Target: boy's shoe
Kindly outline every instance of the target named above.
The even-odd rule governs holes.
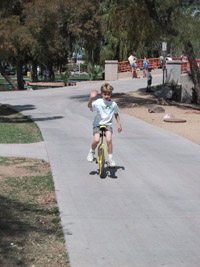
[[[108,162],[108,166],[111,168],[115,168],[115,161],[113,159],[109,159]]]
[[[95,152],[91,151],[89,151],[87,158],[87,159],[89,162],[93,162],[94,158]]]

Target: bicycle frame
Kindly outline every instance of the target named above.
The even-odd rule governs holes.
[[[100,126],[101,134],[100,132],[101,141],[99,146],[98,147],[98,153],[97,162],[99,165],[99,171],[100,177],[103,177],[104,173],[104,165],[106,162],[106,147],[103,141],[104,134],[105,132],[106,126],[102,125],[104,126]],[[102,152],[103,150],[103,154],[102,156]]]
[[[102,146],[104,149],[104,154],[105,164],[106,162],[106,146],[103,142],[103,134],[101,137],[101,142],[99,146],[98,147],[98,159],[97,160],[99,164],[100,154],[100,150]]]

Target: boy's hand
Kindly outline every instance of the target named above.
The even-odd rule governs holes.
[[[96,97],[98,93],[98,90],[96,89],[92,91],[90,95],[90,97],[88,103],[88,108],[90,108],[91,110],[92,106],[92,99]]]
[[[118,124],[118,132],[120,133],[122,130],[121,124]]]
[[[98,93],[98,90],[96,89],[92,91],[90,95],[91,100],[92,99],[96,97]]]

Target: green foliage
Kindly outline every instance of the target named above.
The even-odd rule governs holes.
[[[55,68],[67,64],[67,59],[73,52],[77,53],[81,51],[85,51],[84,58],[93,65],[103,65],[106,59],[127,60],[129,52],[134,52],[140,59],[145,55],[148,57],[158,57],[161,51],[161,41],[167,40],[168,46],[178,53],[182,52],[183,46],[183,42],[189,38],[193,45],[195,51],[199,56],[200,52],[199,37],[200,33],[199,22],[199,12],[194,12],[194,6],[184,4],[188,1],[170,0],[125,0],[117,1],[103,0],[99,1],[89,0],[84,1],[80,0],[59,0],[51,1],[41,0],[29,0],[11,1],[2,0],[0,4],[0,59],[15,64],[18,59],[23,63],[35,63],[47,69],[51,72]]]
[[[61,73],[61,77],[63,80],[65,87],[67,85],[69,78],[71,74],[71,73],[68,67],[67,67],[65,71],[66,72]]]
[[[87,68],[87,64],[84,63],[83,65],[81,62],[80,67],[80,71],[82,72],[86,72],[88,67]]]
[[[149,18],[148,10],[144,5],[140,5],[137,1],[102,1],[101,5],[102,23],[101,21],[102,34],[107,41],[106,46],[102,45],[101,50],[101,60],[110,59],[127,60],[128,54],[133,51],[137,56],[142,58],[145,55],[152,55],[157,54],[157,44],[155,49],[154,45],[159,39],[159,36],[156,32],[156,25]],[[154,43],[152,41],[154,39]]]
[[[88,68],[90,76],[90,80],[97,80],[100,75],[102,74],[103,70],[103,68],[99,65],[94,65],[90,63],[89,65],[88,63]]]

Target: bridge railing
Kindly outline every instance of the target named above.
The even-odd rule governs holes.
[[[156,69],[154,68],[159,68],[161,67],[161,63],[160,58],[149,58],[148,60],[149,64],[149,68]],[[130,65],[128,61],[119,61],[118,64],[118,72],[125,72],[130,70]],[[138,68],[143,69],[143,59],[138,59],[137,62],[137,66]]]
[[[161,63],[160,58],[149,58],[148,60],[149,64],[149,68],[153,69],[162,68],[162,64]],[[119,61],[118,64],[118,72],[125,72],[130,71],[130,65],[128,61]],[[189,61],[182,61],[181,66],[181,73],[186,73],[190,71],[190,65]],[[143,69],[143,59],[138,59],[137,62],[137,68],[142,69]],[[180,57],[174,57],[171,59],[176,60],[182,60],[182,58]],[[196,59],[199,70],[200,68],[200,59]]]

